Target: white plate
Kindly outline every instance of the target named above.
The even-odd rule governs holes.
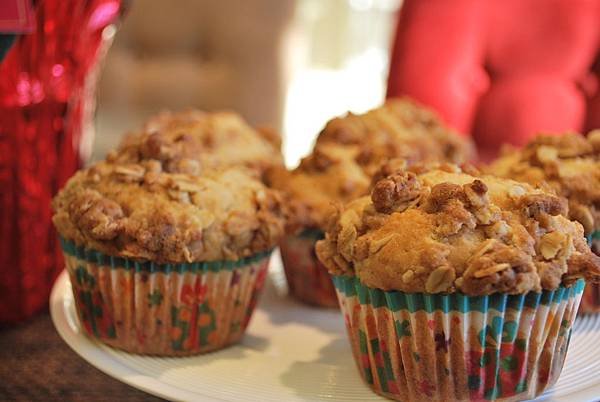
[[[359,377],[346,336],[342,318],[338,311],[317,309],[304,306],[281,294],[281,270],[276,268],[270,277],[263,296],[242,343],[224,350],[196,357],[178,358],[160,358],[131,355],[105,346],[89,339],[82,333],[76,313],[68,276],[64,271],[54,285],[50,308],[53,321],[60,335],[70,347],[91,364],[117,379],[142,390],[170,400],[205,401],[385,401],[369,390]],[[556,386],[537,400],[563,402],[600,401],[600,316],[577,319],[563,372]]]

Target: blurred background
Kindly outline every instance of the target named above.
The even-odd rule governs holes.
[[[104,35],[114,36],[114,41],[106,57],[99,82],[95,141],[88,144],[93,160],[101,159],[119,140],[122,134],[139,126],[146,117],[165,108],[180,109],[190,106],[208,110],[229,109],[237,111],[252,124],[275,128],[283,134],[285,159],[290,166],[296,165],[300,157],[309,152],[313,140],[328,119],[348,111],[363,112],[381,103],[384,99],[389,57],[396,15],[402,0],[257,0],[240,2],[235,0],[180,0],[177,5],[159,0],[132,1],[129,10],[118,30],[110,29]]]
[[[209,111],[228,109],[240,113],[251,125],[271,127],[282,134],[285,161],[291,168],[310,151],[314,138],[329,119],[350,111],[362,113],[381,104],[385,97],[408,95],[437,111],[446,123],[475,142],[480,161],[491,160],[505,143],[521,147],[538,132],[559,134],[569,131],[586,133],[600,125],[600,0],[180,0],[176,3],[154,0],[1,0],[0,9],[0,71],[0,201],[0,319],[17,320],[44,307],[50,285],[63,266],[51,220],[50,200],[79,166],[102,159],[128,131],[137,130],[148,117],[165,109],[179,110],[192,107]],[[20,314],[5,302],[33,295]],[[5,18],[11,6],[17,17]],[[15,28],[14,22],[25,21]]]

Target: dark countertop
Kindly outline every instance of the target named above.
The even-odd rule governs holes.
[[[134,401],[161,401],[161,400],[118,381],[96,369],[79,356],[64,343],[56,331],[48,313],[43,313],[25,323],[11,327],[0,328],[0,401]]]

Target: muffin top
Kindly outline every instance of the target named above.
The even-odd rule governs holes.
[[[543,289],[555,289],[562,283],[567,285],[582,277],[595,281],[600,280],[600,258],[592,253],[586,243],[581,225],[566,218],[566,200],[527,184],[480,174],[474,169],[463,169],[451,164],[428,164],[401,169],[376,181],[370,195],[338,208],[327,224],[326,238],[317,243],[316,250],[319,258],[333,275],[356,275],[365,285],[379,289],[409,292],[444,293],[461,292],[468,295],[486,295],[496,293],[520,294]]]
[[[257,177],[256,171],[243,167],[206,168],[201,175],[168,172],[159,160],[149,159],[136,163],[101,162],[74,175],[53,201],[54,214],[53,221],[60,235],[76,244],[100,251],[109,255],[167,263],[225,260],[234,260],[268,250],[275,246],[283,233],[284,221],[280,194],[276,191],[266,188]]]
[[[580,222],[583,226],[587,235],[600,228],[600,129],[590,133],[588,137],[573,133],[568,133],[558,136],[540,135],[535,138],[521,150],[507,149],[502,156],[485,169],[489,173],[529,183],[533,185],[550,189],[567,198],[569,203],[569,217]]]
[[[330,121],[319,135],[312,153],[301,161],[299,166],[290,172],[282,168],[272,169],[267,175],[267,180],[272,187],[282,190],[288,196],[290,208],[289,229],[293,231],[305,228],[322,228],[326,217],[330,214],[333,202],[345,203],[367,193],[369,188],[370,179],[380,165],[391,158],[403,158],[408,164],[420,161],[440,161],[463,162],[473,156],[473,148],[471,143],[460,137],[443,125],[434,113],[405,98],[387,101],[383,106],[361,115],[350,114]]]
[[[466,162],[474,157],[474,147],[468,139],[461,137],[442,122],[435,112],[407,98],[388,99],[385,104],[379,107],[360,115],[349,113],[343,117],[335,118],[328,122],[317,138],[317,145],[326,142],[333,142],[341,144],[353,144],[360,145],[361,152],[357,158],[361,165],[378,165],[382,160],[392,158],[405,158],[408,162],[439,161],[458,163]]]
[[[370,180],[368,175],[355,160],[360,148],[356,146],[344,146],[333,143],[324,143],[316,146],[311,155],[304,158],[296,169],[289,171],[283,168],[277,168],[270,170],[267,174],[267,182],[274,188],[283,190],[287,206],[288,218],[287,222],[289,231],[293,232],[305,228],[316,228],[321,227],[327,216],[334,211],[332,201],[347,202],[365,194],[368,188]]]
[[[256,130],[249,126],[239,115],[229,112],[219,112],[209,113],[197,110],[189,110],[180,113],[164,112],[148,120],[141,131],[127,135],[116,150],[107,156],[108,161],[118,163],[138,163],[144,160],[156,160],[160,162],[164,171],[171,173],[189,173],[196,174],[199,169],[242,165],[257,169],[261,173],[268,167],[282,164],[279,136],[268,130]]]

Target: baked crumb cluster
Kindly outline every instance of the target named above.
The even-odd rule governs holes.
[[[179,114],[164,114],[150,121],[143,132],[130,137],[104,161],[76,173],[56,197],[53,203],[55,213],[53,220],[60,235],[74,242],[110,255],[151,260],[157,262],[183,262],[225,260],[234,260],[274,248],[283,233],[284,223],[283,205],[279,192],[267,188],[259,179],[260,170],[268,163],[278,163],[281,159],[275,147],[254,132],[237,116],[227,113],[208,114],[193,111]]]
[[[388,101],[382,106],[359,116],[351,113],[343,117],[333,119],[327,124],[318,137],[312,154],[302,160],[299,166],[291,172],[281,168],[272,170],[268,175],[268,181],[272,186],[285,192],[288,196],[291,209],[289,224],[291,231],[309,227],[317,228],[322,227],[326,218],[331,212],[331,203],[336,202],[347,202],[367,193],[372,176],[381,164],[391,158],[402,158],[409,164],[419,161],[434,161],[463,162],[473,157],[473,148],[471,143],[443,125],[435,113],[407,99],[403,98]]]
[[[550,189],[569,200],[569,217],[581,223],[587,235],[600,228],[600,129],[592,132],[586,137],[572,132],[557,136],[540,135],[521,150],[508,149],[505,154],[486,169],[489,173],[525,182]]]
[[[600,280],[600,258],[592,253],[586,243],[581,225],[566,218],[567,206],[563,199],[523,183],[480,174],[474,167],[461,168],[452,164],[420,164],[391,172],[394,161],[381,169],[387,171],[374,183],[370,196],[362,197],[338,209],[328,220],[325,239],[316,244],[317,255],[332,274],[355,275],[368,287],[409,292],[450,293],[459,291],[469,295],[486,295],[498,292],[516,294],[557,288],[561,283],[569,284],[581,277],[594,281]]]

